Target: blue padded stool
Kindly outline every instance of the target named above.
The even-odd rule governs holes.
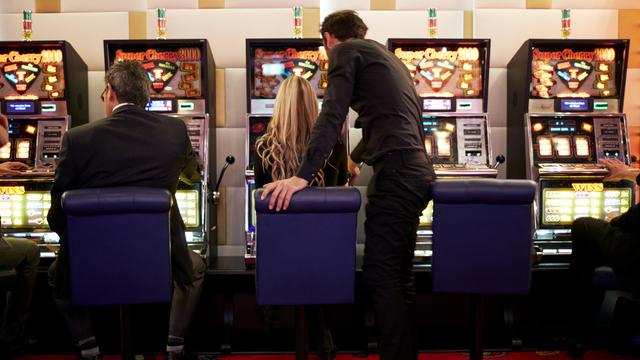
[[[114,187],[73,190],[65,192],[62,197],[62,207],[67,217],[67,238],[71,294],[72,303],[76,306],[121,305],[122,351],[123,359],[133,358],[130,328],[129,304],[170,302],[172,290],[170,252],[170,226],[169,213],[172,202],[171,194],[165,189],[133,187]]]
[[[296,359],[306,358],[307,348],[307,336],[303,305],[322,304],[352,303],[354,299],[357,224],[357,214],[360,207],[361,197],[358,189],[342,187],[308,188],[294,194],[287,210],[278,212],[268,209],[268,200],[261,200],[262,190],[256,191],[255,196],[257,219],[257,243],[256,288],[257,303],[263,305],[299,305],[296,310]]]
[[[611,290],[616,291],[620,291],[614,310],[613,320],[611,325],[612,329],[610,336],[613,346],[624,349],[628,352],[632,352],[636,358],[640,353],[640,327],[634,326],[630,330],[634,333],[622,333],[619,331],[629,324],[636,324],[638,314],[640,306],[640,285],[637,280],[624,279],[615,274],[612,268],[607,266],[602,266],[594,269],[594,286],[605,291]],[[627,313],[623,310],[618,313],[621,308],[627,309]],[[629,312],[631,305],[635,310]]]
[[[529,291],[531,279],[531,257],[534,214],[532,206],[536,191],[536,184],[532,181],[524,180],[468,179],[440,179],[433,182],[432,192],[434,204],[432,272],[433,291],[451,293],[472,294],[473,335],[470,359],[482,359],[482,295],[526,295]],[[499,220],[500,226],[495,226]]]

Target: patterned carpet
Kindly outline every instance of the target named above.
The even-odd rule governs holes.
[[[485,352],[484,359],[517,360],[571,360],[565,352],[553,351],[537,351],[535,352]],[[245,355],[213,356],[204,355],[198,356],[198,360],[295,360],[294,354],[270,354],[268,355]],[[446,352],[436,352],[434,353],[424,353],[420,354],[419,360],[469,360],[468,353]],[[582,360],[614,360],[635,359],[632,357],[619,355],[604,351],[589,351]],[[39,355],[37,356],[23,356],[16,360],[77,360],[77,357],[68,355]],[[362,356],[340,354],[334,360],[378,360],[378,355],[372,355],[367,358]],[[163,359],[162,355],[147,355],[143,360],[158,360]],[[120,360],[120,356],[116,355],[106,355],[103,360]],[[308,360],[320,360],[316,355],[311,354]],[[138,355],[137,359],[142,359],[144,358]]]

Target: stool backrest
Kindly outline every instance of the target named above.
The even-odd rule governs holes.
[[[67,238],[72,304],[82,306],[163,302],[171,301],[170,230],[169,212],[172,204],[172,196],[166,189],[132,187],[115,187],[74,190],[65,192],[62,197],[62,206],[67,218]]]
[[[336,187],[332,188],[307,188],[293,195],[288,210],[278,212],[268,209],[268,199],[261,201],[262,189],[255,193],[257,220],[257,241],[256,288],[257,304],[289,304],[293,305],[314,304],[352,303],[354,298],[357,216],[361,201],[360,192],[356,188]]]
[[[434,182],[432,190],[434,205],[432,273],[434,291],[443,292],[479,294],[527,294],[530,286],[533,225],[534,218],[532,205],[536,190],[536,184],[529,180],[463,179],[439,179]]]

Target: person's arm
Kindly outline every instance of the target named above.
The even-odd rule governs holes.
[[[0,147],[2,147],[8,143],[9,142],[8,127],[8,119],[2,114],[0,114]]]
[[[640,169],[633,168],[626,165],[617,159],[601,159],[600,162],[606,166],[609,171],[609,175],[603,181],[615,181],[624,180],[637,181],[637,178],[640,174]]]
[[[48,213],[47,218],[50,229],[58,234],[61,238],[66,230],[66,217],[62,210],[61,199],[62,194],[66,191],[73,188],[73,184],[76,177],[76,172],[72,157],[71,146],[71,140],[68,132],[63,137],[59,161],[56,169],[54,181],[51,191],[51,206]]]
[[[363,162],[362,158],[364,154],[365,148],[362,138],[351,152],[350,157],[350,158],[354,163],[358,164]]]
[[[23,172],[18,170],[24,170],[29,168],[29,166],[23,163],[19,162],[5,162],[0,164],[0,176],[5,175],[19,175]]]
[[[326,89],[322,109],[311,135],[309,145],[302,163],[298,171],[297,176],[310,182],[315,176],[326,160],[337,140],[342,128],[350,106],[356,81],[356,75],[360,62],[360,55],[348,46],[348,42],[336,46],[331,53],[330,64],[328,74],[328,88]]]

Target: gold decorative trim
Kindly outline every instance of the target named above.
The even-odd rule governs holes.
[[[640,10],[636,9],[621,9],[618,13],[618,37],[622,39],[630,39],[630,46],[628,68],[640,68]]]
[[[129,39],[147,39],[147,12],[128,12],[129,34]]]
[[[551,9],[552,7],[552,0],[526,0],[526,8],[529,9]]]
[[[38,13],[60,13],[61,11],[61,0],[36,0],[35,3],[35,12]]]
[[[473,38],[474,36],[473,31],[474,12],[471,10],[465,10],[464,13],[464,38]]]
[[[198,7],[201,9],[214,9],[225,8],[225,0],[198,0]]]
[[[370,9],[373,10],[395,10],[396,8],[396,1],[394,0],[371,0],[370,3]]]
[[[217,245],[227,245],[226,222],[226,206],[227,208],[226,199],[226,187],[221,186],[219,190],[220,192],[220,201],[217,207],[217,230],[216,228],[217,236]]]
[[[319,32],[320,24],[320,8],[303,8],[303,38],[319,38],[320,36]]]
[[[226,127],[226,113],[225,82],[225,69],[215,69],[216,73],[215,74],[216,79],[215,82],[216,100],[215,98],[216,106],[215,123],[217,128],[222,128]]]

